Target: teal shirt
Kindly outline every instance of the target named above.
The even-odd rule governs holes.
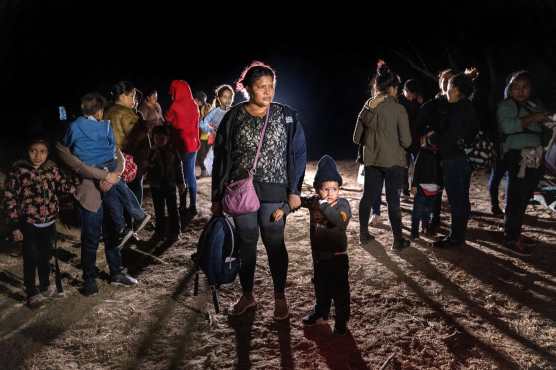
[[[537,147],[541,145],[541,140],[542,128],[540,124],[536,123],[529,125],[527,131],[532,131],[536,133],[524,132],[520,119],[526,116],[533,112],[540,112],[544,111],[541,106],[528,102],[528,109],[522,108],[518,109],[517,105],[512,99],[507,99],[499,103],[497,110],[497,116],[498,126],[503,139],[502,146],[504,154],[511,149],[520,150],[527,147]]]

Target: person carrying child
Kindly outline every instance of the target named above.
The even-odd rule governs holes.
[[[7,217],[12,230],[13,241],[23,241],[23,274],[28,306],[37,308],[46,298],[55,296],[56,291],[49,283],[51,250],[56,236],[55,224],[59,211],[59,204],[57,193],[62,192],[71,193],[75,192],[75,187],[71,181],[67,181],[62,175],[57,165],[52,161],[48,159],[49,150],[47,140],[43,138],[33,138],[27,148],[28,159],[16,161],[13,165],[8,175],[4,197],[7,211]],[[39,288],[35,285],[35,275],[38,270]]]
[[[152,132],[154,145],[149,156],[148,174],[155,212],[155,238],[162,238],[167,228],[168,230],[168,242],[174,242],[179,239],[180,227],[180,219],[177,205],[176,186],[178,186],[182,194],[185,190],[185,184],[181,157],[174,147],[171,140],[172,135],[170,126],[156,126]],[[165,209],[168,209],[168,218],[166,223],[165,214]]]
[[[319,160],[313,185],[317,194],[310,197],[301,197],[301,207],[308,208],[310,215],[310,236],[314,270],[314,285],[316,302],[314,310],[303,318],[303,325],[312,325],[326,322],[328,318],[332,301],[334,301],[336,315],[334,333],[340,335],[346,335],[350,311],[350,290],[348,277],[349,265],[347,250],[347,236],[346,231],[351,215],[350,203],[344,198],[339,197],[339,189],[342,184],[342,178],[332,157],[325,155]],[[284,215],[290,211],[287,204],[282,208],[277,209],[272,215],[275,222],[281,220]]]
[[[122,247],[134,233],[145,227],[151,216],[145,213],[135,196],[124,181],[119,181],[119,175],[113,172],[116,167],[116,141],[110,121],[103,120],[105,101],[99,93],[89,93],[81,98],[81,108],[83,115],[72,122],[64,139],[64,145],[86,165],[105,169],[111,172],[115,178],[109,181],[115,183],[109,190],[103,194],[103,203],[108,210],[115,229],[118,233],[118,248]],[[127,229],[124,214],[124,210],[133,218],[137,226],[135,230]]]

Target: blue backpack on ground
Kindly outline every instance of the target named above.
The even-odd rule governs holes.
[[[232,218],[225,216],[213,216],[206,225],[201,235],[198,243],[197,252],[191,257],[196,263],[198,268],[205,274],[213,295],[213,301],[217,314],[219,311],[219,306],[217,289],[222,284],[228,284],[233,282],[239,271],[240,267],[240,262],[236,239],[235,226]],[[198,282],[199,276],[197,272],[195,280],[194,294],[197,295],[198,291]]]

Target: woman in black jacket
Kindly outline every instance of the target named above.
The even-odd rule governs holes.
[[[465,235],[470,212],[469,190],[470,186],[471,167],[463,147],[472,143],[479,129],[479,124],[474,107],[469,98],[474,90],[472,79],[461,72],[449,79],[447,95],[449,103],[447,119],[444,126],[439,127],[429,139],[431,143],[438,145],[444,180],[444,185],[447,193],[451,211],[451,225],[450,234],[441,240],[434,243],[435,247],[443,248],[461,245],[465,244]]]

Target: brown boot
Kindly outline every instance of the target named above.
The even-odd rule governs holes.
[[[289,309],[286,297],[282,297],[275,297],[274,319],[278,321],[287,319],[289,316]]]
[[[230,311],[230,315],[233,316],[239,316],[244,314],[248,309],[252,307],[256,307],[257,303],[252,295],[242,295],[238,301],[233,305]]]

